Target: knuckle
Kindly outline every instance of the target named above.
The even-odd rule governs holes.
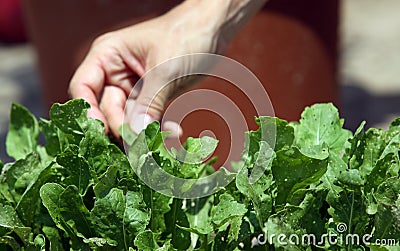
[[[158,95],[157,96],[153,98],[149,97],[144,98],[140,100],[139,101],[140,104],[147,107],[146,108],[148,113],[157,119],[163,113],[164,109],[164,105],[166,100],[162,96]]]
[[[96,38],[95,39],[92,44],[92,46],[95,46],[104,42],[107,41],[113,37],[114,32],[109,32],[105,33],[101,35]]]

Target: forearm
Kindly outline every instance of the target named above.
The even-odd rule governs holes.
[[[206,34],[215,38],[217,47],[224,47],[225,44],[229,43],[236,34],[247,22],[264,4],[268,0],[187,0],[166,14],[175,17],[179,16],[176,26],[182,28],[179,22],[186,22],[190,27],[189,28],[198,30],[198,32],[204,32],[209,34]],[[187,28],[187,25],[182,26]]]
[[[249,20],[265,3],[268,0],[232,0],[228,1],[221,0],[215,1],[215,3],[219,3],[224,2],[222,3],[230,2],[226,7],[226,13],[225,17],[222,21],[219,33],[220,33],[221,39],[227,42],[229,42],[237,33]]]

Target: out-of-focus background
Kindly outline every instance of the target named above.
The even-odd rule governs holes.
[[[363,120],[368,121],[369,126],[387,128],[391,120],[400,115],[400,17],[399,13],[400,7],[400,1],[394,0],[384,0],[380,1],[368,0],[346,0],[342,2],[341,49],[340,82],[342,90],[342,99],[343,103],[342,112],[346,120],[347,126],[353,129]]]
[[[340,21],[340,80],[341,116],[346,119],[345,126],[353,131],[362,120],[368,121],[368,126],[386,128],[393,118],[400,115],[400,16],[398,12],[400,8],[400,0],[346,0],[341,2]],[[31,112],[39,117],[47,116],[40,85],[40,79],[37,64],[35,51],[29,42],[15,42],[5,41],[0,38],[0,78],[0,158],[4,161],[10,160],[5,153],[5,140],[8,127],[9,111],[12,102],[16,102],[28,107]],[[4,9],[0,11],[0,22],[9,10]]]

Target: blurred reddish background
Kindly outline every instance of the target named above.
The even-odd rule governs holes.
[[[0,0],[0,42],[14,43],[15,42],[22,42],[26,41],[26,37],[24,24],[23,17],[21,9],[21,4],[19,0]]]

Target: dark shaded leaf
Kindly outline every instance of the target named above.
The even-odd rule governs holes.
[[[188,249],[191,243],[190,238],[190,232],[176,226],[188,228],[190,227],[187,217],[182,208],[182,200],[178,199],[173,199],[170,212],[165,215],[165,223],[167,228],[167,232],[171,234],[171,243],[173,247],[179,250],[184,250]]]
[[[15,211],[12,207],[8,205],[4,205],[0,203],[0,233],[2,228],[4,229],[8,232],[15,232],[21,239],[25,244],[29,243],[29,235],[31,231],[31,228],[27,227],[24,226],[22,222],[19,218]]]
[[[400,238],[400,199],[399,195],[400,187],[400,180],[397,178],[390,178],[385,181],[381,183],[376,192],[375,196],[377,200],[378,204],[378,208],[377,213],[375,217],[375,229],[374,238],[385,239],[394,239],[398,241]]]
[[[318,180],[323,176],[327,169],[328,161],[327,159],[317,159],[309,157],[300,152],[299,148],[293,147],[291,149],[278,151],[272,167],[272,172],[276,181],[278,192],[276,200],[276,205],[282,205],[290,201],[292,196],[297,190],[305,188]]]
[[[133,241],[136,235],[145,230],[146,227],[150,220],[150,216],[145,206],[142,196],[139,192],[128,191],[125,195],[122,190],[113,187],[106,196],[97,200],[91,213],[91,219],[97,233],[105,239],[115,241],[117,244],[117,249],[128,249],[129,246]]]
[[[148,230],[141,232],[135,239],[134,244],[137,248],[137,250],[142,251],[152,251],[158,249],[159,247],[155,239],[154,234],[149,230]]]
[[[88,245],[84,243],[82,238],[79,236],[91,236],[89,212],[83,203],[82,199],[79,195],[78,190],[75,186],[69,186],[65,188],[58,184],[52,183],[47,183],[41,187],[40,194],[43,204],[47,209],[56,226],[65,232],[71,240],[73,248],[86,250],[88,249]]]

